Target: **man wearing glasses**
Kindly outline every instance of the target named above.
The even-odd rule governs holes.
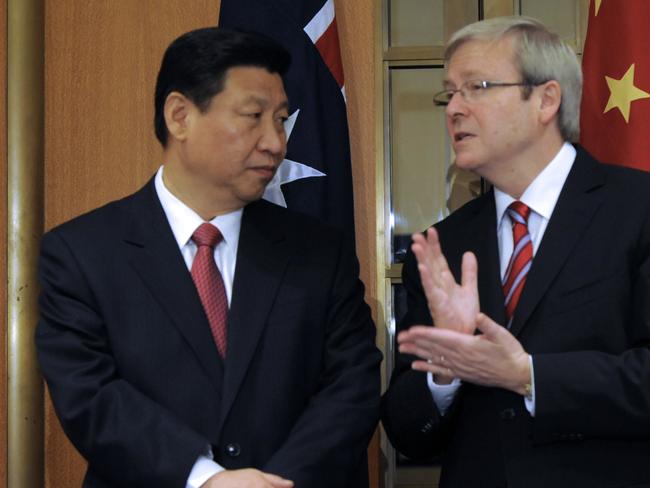
[[[398,342],[400,355],[381,409],[384,426],[396,449],[417,460],[442,454],[441,487],[589,487],[650,486],[650,234],[650,174],[601,164],[580,148],[569,143],[578,139],[582,74],[574,52],[536,20],[520,17],[493,19],[469,25],[454,34],[447,45],[445,89],[434,96],[435,103],[445,105],[447,126],[459,168],[472,170],[493,185],[491,189],[421,235],[417,234],[404,266],[403,282],[408,294],[408,312],[399,327]]]

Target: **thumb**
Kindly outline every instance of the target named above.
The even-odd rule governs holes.
[[[512,337],[508,330],[494,321],[489,317],[483,313],[477,314],[476,322],[478,330],[484,335],[486,339],[492,342],[499,343],[508,340],[508,336]]]
[[[290,480],[288,480],[274,474],[267,473],[263,473],[263,475],[269,483],[270,482],[274,487],[281,488],[290,488],[294,486],[294,483]]]

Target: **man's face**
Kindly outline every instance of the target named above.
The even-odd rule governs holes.
[[[201,113],[195,105],[190,104],[186,138],[183,145],[182,170],[190,181],[200,181],[201,188],[207,186],[224,210],[234,210],[260,198],[284,158],[286,151],[286,139],[284,123],[288,115],[288,103],[281,77],[262,68],[254,67],[233,67],[227,71],[223,90],[214,96],[205,112]]]
[[[471,170],[493,182],[498,172],[511,171],[523,159],[533,140],[538,137],[536,113],[531,100],[523,100],[520,86],[496,87],[485,89],[473,100],[467,101],[458,93],[454,94],[446,109],[447,127],[456,156],[456,163],[459,168]],[[513,38],[505,38],[498,41],[468,40],[456,50],[449,61],[445,85],[445,89],[456,89],[469,80],[482,80],[494,82],[514,83],[524,81],[514,63]]]

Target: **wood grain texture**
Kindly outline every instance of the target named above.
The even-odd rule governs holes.
[[[345,80],[352,166],[355,213],[355,227],[358,257],[360,262],[361,278],[366,286],[366,299],[372,310],[373,317],[377,319],[378,305],[377,295],[376,250],[376,199],[375,176],[376,167],[375,138],[376,99],[375,72],[379,67],[375,66],[375,38],[374,29],[378,10],[373,0],[362,0],[348,1],[339,0],[335,2]],[[380,459],[379,436],[375,435],[368,449],[370,487],[379,487],[380,474]]]
[[[5,242],[5,251],[7,239],[7,135],[6,102],[7,80],[6,76],[7,60],[7,36],[3,34],[0,38],[0,65],[3,69],[0,79],[0,200],[0,242]],[[0,314],[1,320],[0,324],[2,332],[0,336],[0,380],[0,486],[5,487],[7,476],[7,383],[6,339],[7,323],[7,296],[4,292],[0,299]],[[7,0],[0,0],[0,32],[7,34]],[[3,283],[7,283],[7,251],[0,253],[0,278]]]
[[[138,0],[87,1],[62,0],[47,4],[46,21],[46,228],[106,202],[134,191],[148,179],[161,162],[161,152],[153,132],[153,91],[157,72],[164,49],[176,37],[189,29],[216,24],[217,12],[214,0],[170,1]]]

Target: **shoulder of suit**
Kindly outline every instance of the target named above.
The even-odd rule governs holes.
[[[609,181],[614,181],[619,180],[633,185],[637,184],[643,186],[647,189],[648,182],[650,182],[650,172],[644,171],[638,169],[620,165],[615,162],[600,161],[593,157],[590,153],[580,146],[576,145],[577,154],[576,163],[590,165],[594,166],[605,175]],[[648,166],[650,166],[649,160]]]
[[[436,229],[444,229],[451,226],[463,225],[467,221],[472,219],[488,205],[494,206],[494,199],[493,192],[490,191],[486,193],[470,200],[454,211],[447,217],[435,224]]]
[[[143,197],[143,193],[148,191],[147,185],[135,193],[107,203],[99,207],[90,210],[72,218],[52,228],[47,232],[70,234],[83,233],[87,236],[93,235],[91,233],[104,231],[115,235],[123,221],[125,226],[131,213],[130,209],[133,201]]]
[[[283,207],[265,200],[259,200],[246,205],[244,215],[245,217],[247,213],[254,215],[258,220],[262,220],[267,223],[272,222],[276,225],[280,225],[290,231],[295,231],[302,232],[310,230],[310,231],[327,233],[340,234],[341,230],[326,223],[316,218],[301,212]]]

